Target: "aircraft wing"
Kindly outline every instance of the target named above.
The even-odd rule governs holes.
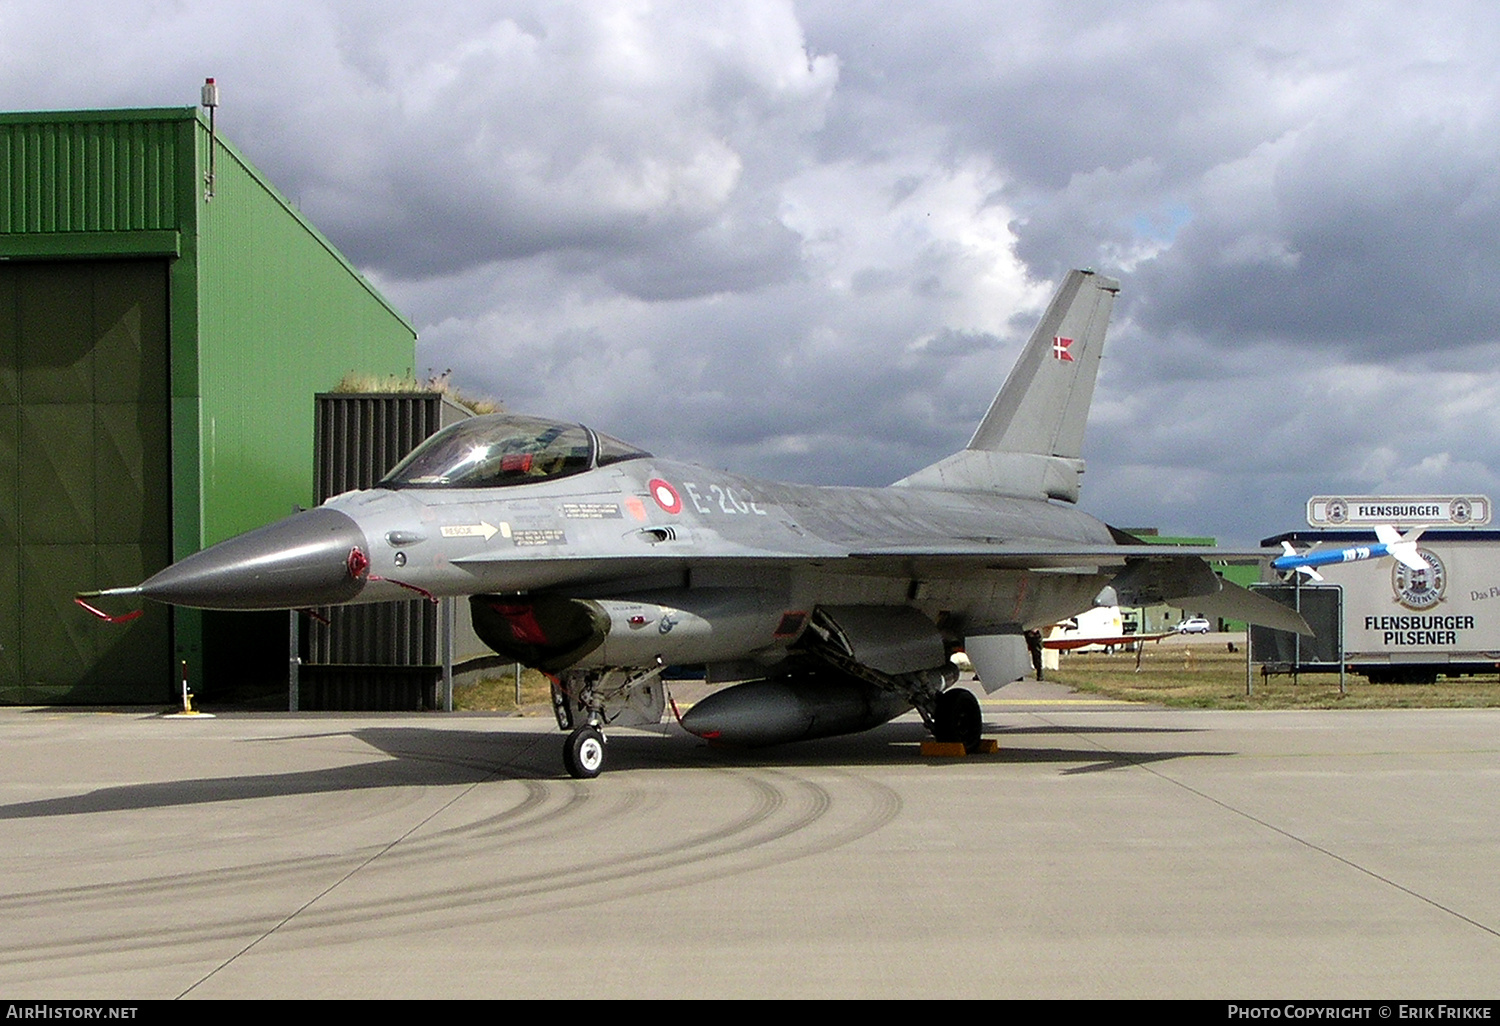
[[[851,552],[852,562],[877,563],[883,560],[901,560],[911,571],[939,576],[978,576],[990,571],[1011,569],[1044,572],[1107,572],[1118,568],[1110,583],[1124,605],[1148,605],[1158,603],[1180,606],[1186,604],[1205,613],[1310,636],[1313,632],[1297,611],[1220,578],[1210,567],[1207,560],[1255,562],[1274,554],[1271,550],[1159,545],[1094,545],[1069,543],[1016,541],[990,544],[967,542],[887,546]]]
[[[1042,540],[1020,540],[997,542],[959,540],[871,546],[863,546],[849,553],[850,558],[862,560],[889,558],[916,559],[931,563],[972,564],[976,570],[999,569],[1037,569],[1071,567],[1113,567],[1140,560],[1159,562],[1186,558],[1232,562],[1255,562],[1277,554],[1270,549],[1233,549],[1197,546],[1080,544]]]
[[[1218,549],[1198,546],[1122,545],[1093,545],[1039,541],[996,542],[936,541],[929,542],[830,548],[824,551],[790,552],[751,549],[736,553],[655,553],[637,556],[590,556],[539,560],[537,569],[562,581],[607,569],[614,573],[655,572],[667,565],[716,566],[750,565],[777,566],[817,565],[827,567],[848,560],[850,573],[878,572],[875,565],[909,568],[915,563],[946,576],[977,576],[994,570],[1037,570],[1071,568],[1115,568],[1139,561],[1161,563],[1184,559],[1253,562],[1274,554],[1269,550]],[[455,565],[475,567],[502,562],[510,568],[517,565],[511,552],[481,552],[451,560]]]
[[[653,554],[648,556],[556,558],[534,561],[524,572],[512,561],[507,563],[512,587],[538,591],[579,585],[606,592],[613,581],[633,588],[650,581],[668,587],[670,579],[712,569],[816,567],[824,572],[844,572],[857,575],[916,574],[950,578],[973,578],[999,571],[1014,570],[1115,574],[1108,582],[1126,605],[1189,604],[1205,613],[1311,636],[1306,620],[1293,610],[1214,575],[1206,559],[1252,561],[1267,557],[1268,550],[1185,546],[1084,544],[1025,540],[996,543],[960,540],[872,546],[812,553],[753,551],[731,554]],[[479,569],[495,557],[478,554],[453,560],[455,564]]]

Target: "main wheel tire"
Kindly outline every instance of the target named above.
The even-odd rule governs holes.
[[[939,741],[963,743],[967,751],[973,752],[977,750],[982,739],[983,723],[981,709],[977,697],[966,688],[953,687],[937,696],[934,722],[934,736]]]
[[[583,727],[573,731],[568,737],[564,749],[564,764],[570,776],[579,779],[591,779],[597,777],[603,769],[605,760],[605,740],[603,734],[595,727]]]

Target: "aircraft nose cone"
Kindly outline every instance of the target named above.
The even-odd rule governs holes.
[[[349,601],[361,591],[366,580],[368,542],[355,520],[337,510],[317,508],[228,540],[194,554],[157,573],[140,586],[141,595],[170,604],[209,609],[234,610],[270,610],[334,604]]]

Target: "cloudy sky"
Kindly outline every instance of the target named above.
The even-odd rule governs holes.
[[[502,398],[511,409],[578,419],[664,454],[769,477],[817,483],[885,484],[964,445],[1064,269],[1091,266],[1123,281],[1085,449],[1084,508],[1109,521],[1246,542],[1300,525],[1310,493],[1500,492],[1500,10],[1491,2],[1154,2],[574,2],[84,2],[0,0],[0,108],[191,105],[205,75],[221,82],[220,128],[419,326],[418,373],[449,368],[461,388]]]

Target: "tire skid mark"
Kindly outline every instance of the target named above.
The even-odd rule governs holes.
[[[377,843],[330,855],[293,857],[215,871],[207,870],[161,875],[142,880],[35,891],[5,897],[0,903],[0,912],[9,912],[12,924],[30,919],[27,913],[43,910],[48,920],[64,916],[67,922],[84,922],[101,918],[130,917],[133,911],[120,911],[123,899],[169,907],[189,907],[214,904],[227,895],[241,896],[246,888],[273,878],[281,891],[293,893],[320,888],[367,860],[381,845]],[[229,920],[200,921],[191,926],[164,924],[143,928],[133,926],[126,932],[63,939],[39,944],[32,940],[0,945],[0,965],[24,964],[40,957],[57,957],[67,953],[99,953],[233,939],[263,930],[281,917],[273,908],[286,904],[272,895],[266,912],[254,912]],[[521,822],[530,826],[549,825],[587,804],[588,792],[575,788],[562,792],[550,781],[522,781],[525,791],[520,802],[487,820],[494,835],[504,839],[506,824]]]
[[[497,814],[412,837],[372,863],[364,872],[408,871],[411,864],[441,867],[446,857],[473,861],[473,849],[522,855],[534,869],[455,889],[438,884],[390,898],[341,904],[340,896],[357,889],[360,875],[284,925],[278,934],[284,941],[313,932],[400,932],[413,916],[442,915],[444,922],[481,921],[588,906],[622,897],[729,877],[837,849],[881,828],[900,813],[902,800],[890,787],[848,772],[835,772],[831,787],[785,769],[709,769],[742,788],[742,801],[713,803],[714,811],[733,804],[739,814],[661,847],[599,855],[599,848],[612,842],[609,825],[662,814],[675,826],[705,810],[695,805],[689,813],[662,787],[626,786],[624,774],[610,779],[610,793],[577,781],[505,778],[524,788],[517,801]],[[162,875],[143,880],[59,889],[0,898],[0,909],[27,913],[45,906],[47,918],[79,923],[104,918],[121,921],[119,928],[37,944],[34,940],[0,947],[0,964],[14,966],[63,958],[229,942],[263,931],[278,921],[291,896],[319,886],[368,858],[375,844],[325,857],[278,859],[207,874],[202,872]],[[164,923],[144,931],[130,921],[142,910],[121,907],[121,896],[148,902],[160,898],[186,909],[215,904],[219,896],[270,880],[276,881],[264,904],[271,910],[226,919],[198,918],[192,925]],[[558,865],[558,842],[585,830],[598,834],[581,859]],[[830,821],[829,813],[853,811],[847,822]],[[515,772],[489,764],[492,772]]]
[[[284,934],[301,930],[368,924],[389,917],[466,909],[480,903],[491,905],[617,882],[648,875],[679,864],[688,864],[760,844],[802,827],[800,822],[758,833],[756,828],[770,820],[786,806],[786,794],[766,781],[735,776],[750,791],[748,809],[733,820],[647,852],[598,855],[567,866],[558,866],[555,850],[549,847],[536,852],[545,867],[506,878],[461,888],[431,887],[421,893],[407,893],[395,898],[359,902],[335,908],[312,908],[283,930]],[[655,890],[663,884],[654,880],[640,889]],[[478,918],[489,919],[495,915],[493,908]],[[571,782],[562,786],[587,787]],[[584,903],[600,900],[596,895]],[[750,840],[735,840],[749,834]],[[591,844],[591,852],[602,845]]]
[[[669,888],[675,888],[738,875],[836,849],[874,832],[898,816],[903,804],[897,794],[888,787],[846,774],[867,801],[852,823],[788,849],[773,847],[772,842],[798,835],[822,819],[837,804],[828,789],[811,780],[781,771],[755,770],[736,774],[776,793],[777,807],[797,806],[786,820],[749,837],[723,832],[735,842],[698,852],[664,850],[643,854],[613,868],[593,866],[587,874],[576,872],[530,874],[526,877],[463,889],[363,905],[356,919],[347,913],[308,916],[291,926],[303,931],[359,925],[359,932],[349,937],[368,936],[370,926],[393,917],[444,912],[443,925],[557,912]],[[385,929],[398,931],[405,928],[390,922]],[[738,861],[732,857],[752,853],[755,857]],[[780,778],[779,785],[761,776]]]
[[[112,908],[122,896],[148,898],[166,895],[178,899],[197,891],[239,890],[242,884],[260,881],[270,876],[283,880],[326,873],[329,867],[358,862],[380,846],[379,841],[356,848],[317,856],[302,855],[215,870],[202,869],[124,881],[31,891],[24,894],[0,895],[0,912],[29,911],[44,903],[52,912],[70,904],[85,913],[90,903],[103,900]],[[514,806],[483,820],[497,830],[517,822],[533,827],[550,824],[554,815],[567,812],[570,806],[580,804],[579,795],[571,796],[560,809],[550,810],[546,806],[557,794],[542,781],[518,781],[526,789],[521,801]],[[324,820],[309,820],[321,828],[327,825]]]
[[[324,871],[326,867],[363,859],[383,842],[373,842],[358,848],[316,856],[297,856],[220,869],[167,874],[109,883],[82,885],[0,896],[0,912],[31,910],[42,902],[54,908],[72,902],[86,903],[104,897],[112,907],[121,895],[147,897],[165,893],[176,898],[195,889],[237,889],[240,884],[275,876],[282,879]],[[589,795],[576,789],[565,797],[560,808],[547,807],[559,796],[553,782],[532,778],[513,778],[499,776],[507,768],[491,763],[483,767],[494,774],[494,782],[516,783],[525,790],[520,802],[484,819],[450,828],[426,837],[482,835],[498,830],[512,831],[517,839],[524,839],[523,830],[552,829],[557,817],[581,810]],[[277,817],[278,833],[305,823],[321,828],[328,824],[325,818],[310,816],[296,822]],[[390,808],[371,807],[370,813],[351,817],[363,822]],[[204,846],[200,838],[193,849],[201,854]],[[158,849],[157,856],[171,849]],[[403,785],[415,789],[422,785]]]
[[[168,900],[177,905],[190,905],[214,900],[215,893],[242,891],[243,885],[271,878],[293,886],[280,889],[298,891],[321,885],[364,861],[378,845],[368,845],[359,850],[316,860],[288,859],[239,868],[224,874],[185,873],[153,878],[128,888],[100,884],[71,890],[83,892],[81,902],[78,895],[34,893],[18,900],[29,910],[46,901],[49,918],[56,915],[63,900],[72,896],[74,905],[67,913],[70,918],[112,913],[122,892],[136,898]],[[264,931],[283,917],[281,912],[271,911],[230,919],[185,926],[166,925],[144,930],[137,928],[39,944],[34,941],[0,947],[0,965],[20,964],[72,955],[106,953],[229,940]],[[581,809],[600,806],[600,793],[577,782],[530,781],[528,799],[516,808],[529,806],[531,825],[536,826],[550,804],[571,821]],[[765,788],[757,794],[748,813],[739,820],[678,843],[677,848],[690,848],[735,834],[770,816],[780,802],[775,792]],[[605,820],[619,819],[641,804],[641,790],[633,787],[628,793],[618,786],[606,797],[615,808]],[[433,907],[434,899],[453,898],[436,906],[463,905],[472,900],[445,888],[435,888],[422,908]],[[606,871],[613,860],[598,859],[570,871],[569,882],[578,875]],[[557,876],[555,870],[525,874],[521,886],[536,886]],[[557,817],[546,819],[550,834],[556,833]],[[418,896],[400,899],[402,905],[423,900]],[[301,914],[297,922],[318,914],[315,910]],[[423,865],[436,856],[423,852]],[[388,858],[384,856],[376,865],[385,866]],[[490,818],[503,823],[507,816]],[[282,931],[298,927],[295,921]],[[491,838],[504,840],[504,833]],[[90,905],[101,906],[91,913]]]

